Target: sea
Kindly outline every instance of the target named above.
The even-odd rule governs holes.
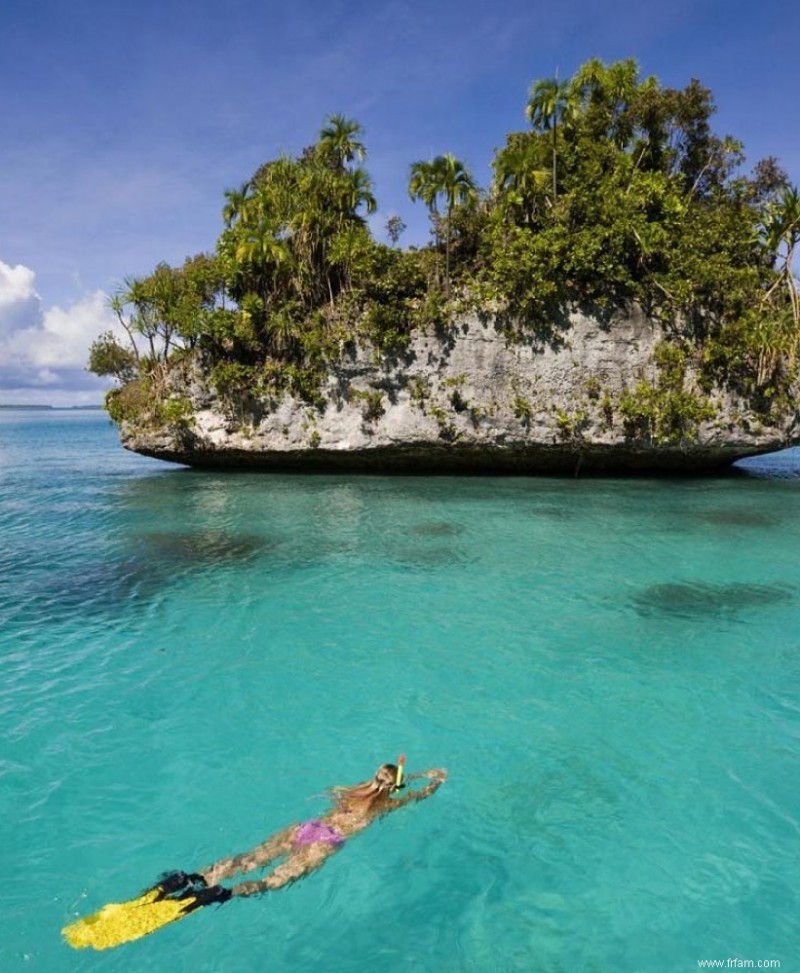
[[[0,410],[0,970],[324,973],[583,973],[686,973],[703,967],[797,969],[800,947],[800,457],[797,449],[747,462],[725,475],[688,479],[603,479],[316,476],[199,472],[128,454],[102,411]],[[331,786],[357,783],[402,752],[411,771],[445,767],[449,778],[435,795],[389,815],[349,842],[310,877],[280,891],[206,907],[138,941],[105,951],[73,950],[62,938],[61,928],[107,903],[130,900],[172,868],[192,871],[252,847],[283,826],[324,814]]]

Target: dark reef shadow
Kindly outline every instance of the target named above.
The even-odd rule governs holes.
[[[177,568],[211,568],[235,562],[247,561],[263,552],[271,546],[266,539],[254,534],[231,533],[218,529],[209,530],[148,532],[137,535],[132,546],[139,549],[146,558],[156,558]]]
[[[698,618],[719,615],[735,615],[740,612],[755,609],[766,608],[791,601],[794,596],[793,590],[786,585],[740,583],[715,584],[702,582],[677,582],[656,584],[648,586],[632,598],[633,607],[642,615],[660,614],[686,618]]]
[[[256,535],[234,535],[218,530],[188,532],[164,532],[137,534],[128,539],[124,552],[110,557],[102,557],[54,572],[42,587],[40,598],[49,611],[61,613],[81,612],[118,614],[133,604],[149,600],[166,591],[182,578],[226,566],[247,563],[273,547],[267,540]]]
[[[698,515],[698,519],[709,524],[722,526],[741,527],[771,527],[779,523],[779,519],[759,511],[729,508],[705,512]]]
[[[439,537],[456,536],[463,533],[465,528],[461,525],[442,521],[443,522],[426,522],[415,525],[412,529],[413,533],[418,535],[432,537]]]

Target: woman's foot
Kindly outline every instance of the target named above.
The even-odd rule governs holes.
[[[189,890],[182,894],[178,899],[187,901],[187,907],[181,911],[186,914],[198,908],[215,903],[221,904],[232,898],[232,893],[230,889],[219,885],[216,885],[195,891]]]
[[[153,887],[160,891],[160,897],[164,897],[188,892],[196,887],[203,890],[207,887],[204,877],[198,873],[194,873],[188,874],[182,871],[175,871],[170,873],[165,874],[158,883]]]

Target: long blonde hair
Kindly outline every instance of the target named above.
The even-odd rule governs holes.
[[[358,806],[366,810],[388,802],[389,796],[396,787],[397,774],[398,768],[393,764],[384,764],[379,767],[372,779],[360,783],[351,787],[337,787],[333,789],[333,795],[337,808],[343,809]]]

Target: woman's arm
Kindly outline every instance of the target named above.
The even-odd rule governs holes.
[[[390,810],[394,810],[407,804],[427,798],[435,792],[447,778],[447,771],[443,769],[432,769],[422,772],[418,772],[407,775],[406,780],[410,781],[415,779],[426,778],[431,781],[421,789],[414,791],[410,791],[401,798],[390,801]]]

